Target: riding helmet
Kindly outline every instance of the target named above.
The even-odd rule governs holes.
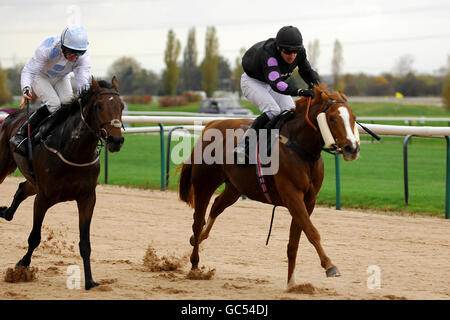
[[[303,41],[302,36],[298,28],[291,26],[283,26],[278,32],[276,36],[276,44],[281,47],[284,48],[297,49],[301,49],[303,46]]]
[[[88,46],[88,42],[87,33],[84,27],[75,24],[65,28],[61,35],[61,45],[67,48],[78,51],[83,51],[87,50]]]

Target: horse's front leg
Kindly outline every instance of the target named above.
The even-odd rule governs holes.
[[[79,221],[80,241],[79,243],[80,253],[83,260],[85,279],[85,289],[88,290],[99,285],[99,284],[94,281],[92,276],[90,258],[91,251],[90,238],[90,226],[92,218],[94,208],[96,201],[95,190],[92,194],[88,195],[77,200],[77,202],[79,213]]]
[[[287,289],[293,288],[295,285],[295,277],[294,273],[300,237],[302,231],[297,223],[292,218],[291,222],[289,238],[289,242],[287,246],[288,268]]]
[[[15,213],[20,204],[28,197],[32,195],[36,194],[36,190],[35,186],[28,181],[27,181],[20,183],[18,188],[14,196],[12,203],[11,203],[10,207],[0,207],[0,217],[6,219],[7,221],[11,221],[12,220]]]
[[[311,222],[309,214],[304,201],[304,194],[301,192],[292,192],[296,189],[291,185],[292,188],[286,188],[286,192],[282,193],[283,201],[286,205],[294,221],[305,234],[309,241],[315,248],[319,256],[321,262],[321,266],[326,270],[327,277],[333,277],[340,276],[338,269],[333,264],[326,254],[321,244],[320,235],[318,231]]]
[[[24,256],[16,265],[21,266],[28,267],[31,262],[31,257],[35,249],[39,246],[41,239],[41,229],[44,217],[49,207],[48,201],[42,197],[38,195],[35,199],[34,203],[33,220],[33,227],[28,239],[28,248],[27,252]]]

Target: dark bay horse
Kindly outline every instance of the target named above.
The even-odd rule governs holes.
[[[338,269],[334,266],[322,247],[319,233],[310,220],[324,176],[324,165],[321,156],[325,141],[333,141],[327,144],[334,152],[341,153],[347,162],[358,158],[360,149],[359,142],[359,134],[355,126],[355,117],[347,102],[345,95],[340,92],[328,92],[323,84],[314,87],[316,97],[312,100],[304,98],[297,101],[293,118],[285,123],[280,130],[279,159],[279,168],[275,174],[266,176],[266,184],[272,205],[287,207],[292,217],[287,251],[288,261],[288,273],[287,282],[288,288],[295,286],[294,272],[300,236],[302,231],[315,248],[320,258],[321,265],[326,271],[327,277],[340,276]],[[212,129],[220,131],[224,140],[227,138],[226,130],[247,127],[251,124],[251,120],[239,119],[212,121],[206,126],[189,159],[182,165],[178,189],[180,199],[194,208],[193,236],[190,238],[193,249],[191,256],[192,269],[197,269],[199,261],[199,243],[207,238],[217,216],[234,203],[243,195],[260,202],[270,203],[257,181],[255,166],[241,166],[227,162],[208,164],[201,160],[193,161],[195,149],[204,150],[212,143],[203,137]],[[230,141],[221,141],[221,152],[225,160],[232,152],[238,137],[234,136]],[[221,194],[216,197],[209,214],[208,220],[205,225],[205,215],[209,201],[216,189],[225,182],[225,188]],[[324,115],[325,127],[317,119],[319,114]],[[324,132],[326,128],[328,137]],[[227,147],[231,143],[231,148]]]
[[[44,217],[48,209],[57,203],[76,200],[79,213],[80,253],[83,260],[85,277],[85,288],[89,289],[98,285],[92,278],[90,259],[91,248],[90,243],[90,225],[96,200],[96,194],[95,190],[100,170],[100,164],[98,150],[99,139],[107,141],[109,151],[116,152],[120,150],[124,141],[121,130],[121,119],[124,106],[119,95],[117,78],[113,77],[112,84],[102,81],[97,82],[92,76],[92,86],[72,102],[70,114],[64,123],[58,124],[46,141],[42,142],[33,149],[32,167],[35,175],[30,174],[28,159],[14,152],[14,146],[10,146],[9,139],[26,120],[25,110],[20,110],[8,116],[0,127],[0,183],[18,167],[27,181],[20,183],[10,207],[0,207],[0,216],[10,221],[21,202],[30,196],[35,195],[33,217],[33,227],[28,239],[28,250],[24,256],[16,265],[28,267],[31,262],[32,253],[39,244],[41,239],[41,229]]]

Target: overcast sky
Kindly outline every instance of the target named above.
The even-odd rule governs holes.
[[[411,54],[413,61],[413,68],[415,72],[434,74],[438,69],[446,66],[450,52],[450,0],[331,0],[305,1],[301,0],[281,1],[258,0],[254,1],[238,0],[95,0],[64,1],[50,0],[0,0],[0,62],[3,68],[28,61],[39,43],[51,35],[59,35],[67,24],[79,23],[87,28],[91,51],[93,76],[104,77],[110,65],[118,58],[124,56],[134,57],[144,68],[159,72],[165,67],[163,60],[168,31],[172,29],[181,43],[183,52],[187,40],[188,30],[192,27],[196,27],[196,39],[200,62],[203,57],[206,26],[215,26],[219,42],[219,50],[233,68],[241,47],[248,48],[256,42],[275,36],[281,26],[293,25],[299,28],[303,36],[305,45],[317,38],[320,43],[320,56],[316,67],[320,74],[330,74],[333,44],[336,39],[342,43],[344,60],[343,72],[357,73],[362,72],[374,75],[392,71],[400,57]]]

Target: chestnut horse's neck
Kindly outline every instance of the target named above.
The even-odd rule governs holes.
[[[295,145],[306,153],[306,155],[302,157],[306,160],[313,161],[313,159],[319,160],[323,145],[316,118],[323,106],[321,102],[317,103],[313,103],[307,99],[303,99],[297,106],[294,118],[290,121],[286,123],[281,132],[281,134],[285,136]]]

